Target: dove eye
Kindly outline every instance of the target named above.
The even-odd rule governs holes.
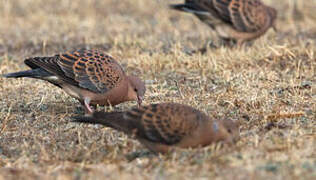
[[[228,132],[231,133],[232,133],[231,129],[228,129]]]
[[[138,91],[135,87],[134,90],[136,93]]]

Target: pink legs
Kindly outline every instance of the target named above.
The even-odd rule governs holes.
[[[92,114],[94,112],[91,108],[89,104],[90,104],[90,98],[84,98],[84,100],[82,104],[83,104],[85,110],[85,114]]]

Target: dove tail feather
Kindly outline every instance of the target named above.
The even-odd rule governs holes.
[[[196,5],[191,3],[188,3],[184,4],[177,4],[169,5],[170,8],[175,10],[182,11],[194,14],[198,16],[210,16],[210,13],[208,11],[204,10],[200,7],[199,7]]]
[[[187,11],[192,8],[185,4],[173,4],[168,6],[170,7],[170,8],[175,10],[182,11]]]
[[[40,78],[48,76],[50,76],[52,75],[48,72],[40,68],[36,68],[38,69],[35,69],[24,71],[17,72],[5,74],[3,75],[2,76],[6,78],[16,78],[25,77],[36,78]]]
[[[201,9],[194,4],[190,3],[185,3],[187,4],[175,4],[169,5],[170,8],[176,10],[189,12],[194,11],[200,11]]]
[[[71,117],[73,118],[72,122],[82,123],[93,124],[100,124],[105,126],[110,127],[119,131],[124,131],[122,132],[129,133],[130,131],[130,123],[126,120],[125,120],[123,116],[123,112],[94,112],[93,115],[89,116],[81,116]]]

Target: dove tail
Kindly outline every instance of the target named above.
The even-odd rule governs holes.
[[[94,124],[100,124],[105,126],[110,127],[119,131],[122,131],[126,133],[129,133],[129,125],[128,121],[125,120],[123,116],[123,112],[95,112],[90,116],[79,116],[73,117],[72,123],[73,122],[81,123]]]
[[[173,4],[168,6],[170,7],[168,8],[175,9],[173,10],[186,11],[184,9],[188,7],[184,4]]]
[[[40,68],[36,68],[38,69],[35,69],[24,71],[17,72],[5,74],[1,76],[8,78],[15,78],[26,77],[35,78],[39,78],[47,76],[51,76],[51,74],[44,70]]]
[[[210,12],[207,11],[201,7],[198,6],[192,3],[188,3],[184,4],[176,4],[168,6],[170,7],[170,8],[175,10],[182,11],[194,14],[198,16],[202,21],[202,19],[206,19],[210,16]]]
[[[200,11],[201,9],[194,4],[192,3],[187,3],[185,4],[175,4],[169,5],[170,8],[176,10],[188,12],[196,11]]]

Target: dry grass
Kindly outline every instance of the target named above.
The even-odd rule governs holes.
[[[149,0],[65,0],[61,1],[47,0],[0,0],[0,74],[25,69],[23,59],[31,56],[48,55],[79,48],[96,48],[103,49],[119,59],[129,73],[139,74],[147,83],[147,92],[144,104],[170,101],[188,104],[208,113],[215,118],[225,117],[241,121],[241,139],[235,147],[221,149],[219,145],[212,145],[203,149],[177,151],[164,156],[150,155],[139,143],[116,131],[98,126],[77,125],[69,122],[71,116],[82,113],[77,102],[52,85],[42,81],[26,79],[0,79],[0,179],[32,179],[36,178],[83,179],[170,179],[206,179],[211,177],[221,179],[315,179],[316,175],[316,120],[316,54],[316,17],[315,12],[316,4],[314,0],[303,0],[299,6],[300,13],[292,14],[292,9],[287,0],[280,1],[266,0],[269,4],[273,3],[280,12],[278,21],[279,33],[270,31],[251,46],[242,50],[221,48],[209,50],[205,55],[197,54],[190,56],[184,52],[203,46],[208,40],[216,38],[209,28],[190,15],[169,10],[166,5],[175,1]],[[126,110],[136,103],[126,103],[118,107]]]

